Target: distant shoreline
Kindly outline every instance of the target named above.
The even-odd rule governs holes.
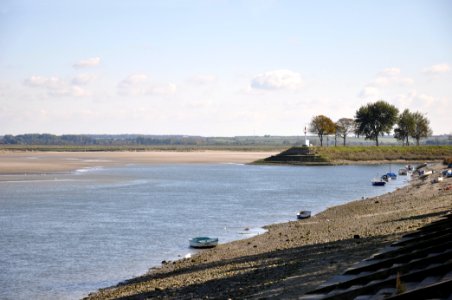
[[[191,149],[172,149],[140,150],[96,151],[51,151],[29,150],[10,150],[0,147],[0,175],[22,175],[56,173],[64,173],[84,168],[101,166],[105,167],[132,164],[164,164],[187,163],[236,163],[278,165],[303,165],[307,166],[330,165],[377,164],[411,164],[427,162],[439,162],[448,157],[452,157],[452,146],[432,147],[382,147],[314,147],[315,151],[327,157],[322,163],[272,162],[264,161],[265,158],[278,154],[281,150],[271,149],[246,149],[223,149],[219,150]],[[423,154],[430,149],[431,153]]]

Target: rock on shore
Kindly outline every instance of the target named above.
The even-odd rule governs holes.
[[[169,262],[143,276],[129,280],[114,287],[103,289],[89,295],[86,299],[106,299],[125,298],[136,299],[157,298],[172,299],[243,298],[252,299],[265,298],[292,299],[312,289],[335,274],[341,273],[352,264],[370,256],[405,233],[416,229],[450,212],[452,207],[452,178],[445,178],[442,182],[432,183],[431,178],[422,180],[415,175],[410,184],[391,193],[377,197],[351,202],[344,205],[333,207],[309,219],[267,226],[268,232],[252,238],[220,245],[216,248],[204,251],[197,255],[174,262]],[[438,171],[444,166],[436,165],[434,169]],[[438,172],[432,176],[438,176]]]

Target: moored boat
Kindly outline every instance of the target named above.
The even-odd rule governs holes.
[[[397,179],[397,175],[396,174],[392,172],[388,172],[386,175],[393,180]]]
[[[386,181],[382,179],[373,179],[371,182],[373,186],[384,186],[386,183]]]
[[[386,174],[385,174],[381,176],[380,181],[389,182],[389,180],[392,178],[390,177]],[[378,181],[377,179],[376,181]],[[374,180],[375,182],[375,179]]]
[[[401,175],[407,175],[408,172],[406,168],[401,168],[403,169],[399,169],[398,174]]]
[[[218,238],[202,237],[197,237],[190,239],[189,242],[190,247],[195,248],[211,248],[217,246],[218,242]]]
[[[297,213],[297,219],[305,219],[311,217],[311,211],[307,211],[303,210]]]

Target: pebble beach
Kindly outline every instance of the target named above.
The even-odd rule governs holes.
[[[146,274],[111,287],[89,294],[86,299],[116,299],[120,298],[141,299],[151,298],[164,299],[206,299],[210,298],[235,299],[293,299],[313,289],[332,276],[341,273],[355,263],[374,254],[403,235],[440,218],[452,210],[452,178],[445,178],[440,182],[434,183],[433,179],[438,177],[445,166],[438,163],[427,167],[435,172],[430,177],[422,179],[414,175],[408,185],[391,193],[372,198],[362,199],[328,209],[308,219],[278,224],[268,225],[266,233],[247,239],[219,245],[215,248],[202,251],[194,256],[175,261],[163,262],[161,267],[152,269]]]

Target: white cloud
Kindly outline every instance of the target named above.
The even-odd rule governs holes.
[[[80,85],[85,85],[97,79],[97,75],[91,74],[79,74],[72,79],[72,84],[82,86]]]
[[[251,87],[254,89],[277,90],[297,90],[303,86],[303,82],[302,78],[300,74],[296,72],[288,70],[273,70],[275,71],[270,71],[256,75],[251,81]]]
[[[401,70],[399,68],[395,67],[391,67],[389,68],[385,68],[383,71],[379,72],[377,77],[366,86],[370,86],[382,87],[395,86],[406,86],[414,84],[414,80],[408,77],[404,77],[399,74],[401,74]]]
[[[398,87],[403,87],[410,86],[414,84],[414,80],[412,78],[406,77],[401,76],[401,70],[396,67],[389,67],[391,68],[386,68],[378,73],[376,77],[372,81],[368,82],[360,92],[358,96],[362,98],[373,97],[379,94],[380,90],[385,90]]]
[[[391,68],[386,68],[382,71],[379,74],[383,76],[396,76],[400,74],[401,70],[399,68],[395,67],[389,67]]]
[[[171,95],[175,93],[177,88],[174,83],[158,84],[151,82],[150,77],[145,74],[133,74],[118,83],[118,93],[121,95],[137,96],[150,95],[161,95],[166,96]]]
[[[448,64],[444,63],[443,64],[439,64],[433,65],[423,70],[423,73],[432,75],[445,73],[449,72],[451,68],[450,67]]]
[[[411,110],[427,110],[431,111],[432,109],[440,111],[444,109],[447,111],[447,107],[444,107],[442,103],[438,101],[435,97],[424,93],[419,93],[415,90],[404,94],[400,94],[395,97],[395,101],[400,107],[407,108]]]
[[[24,83],[29,86],[36,87],[42,87],[46,88],[55,89],[62,87],[65,83],[59,78],[54,76],[50,77],[36,76],[34,75],[29,78],[25,79]]]
[[[101,61],[101,58],[99,57],[95,57],[91,58],[83,59],[74,64],[73,67],[76,68],[93,67],[99,65]]]
[[[77,85],[73,85],[68,83],[64,80],[58,77],[52,76],[53,77],[36,76],[32,76],[24,80],[24,84],[31,87],[36,88],[41,88],[45,90],[49,96],[61,96],[78,97],[82,97],[90,95],[86,90]]]
[[[373,97],[377,96],[379,92],[379,89],[375,87],[371,86],[365,86],[360,92],[358,96],[362,98],[366,98]]]
[[[151,86],[147,91],[147,94],[159,95],[163,95],[166,96],[171,95],[175,93],[177,88],[175,83],[169,83],[167,84],[163,84]]]
[[[121,95],[132,95],[130,96],[144,95],[145,93],[146,87],[149,83],[149,77],[145,74],[133,74],[131,75],[119,82],[118,87],[118,93]]]
[[[206,85],[214,82],[218,79],[217,78],[215,75],[209,74],[205,74],[201,75],[197,75],[193,76],[188,79],[188,82],[199,85]]]
[[[392,76],[380,76],[370,83],[370,85],[372,85],[382,87],[398,85],[399,86],[406,86],[414,84],[414,80],[410,78],[391,75]]]

